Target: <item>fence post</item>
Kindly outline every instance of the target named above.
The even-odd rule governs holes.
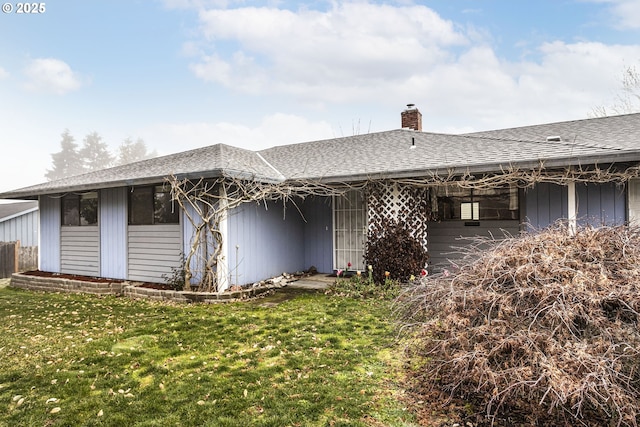
[[[15,270],[16,254],[15,248],[16,242],[0,242],[0,278],[7,278],[11,276]],[[15,251],[12,253],[11,251]]]
[[[19,258],[20,252],[20,240],[15,241],[14,254],[14,260],[15,258],[14,265],[14,273],[15,273],[19,272],[19,264],[20,256]]]

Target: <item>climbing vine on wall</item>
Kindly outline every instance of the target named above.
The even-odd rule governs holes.
[[[227,261],[224,257],[224,243],[225,235],[223,224],[229,212],[246,203],[264,204],[269,201],[282,201],[284,217],[288,208],[293,208],[295,213],[303,215],[297,204],[309,196],[342,196],[352,188],[361,188],[364,185],[329,185],[319,182],[294,181],[278,182],[266,182],[250,179],[241,179],[230,176],[204,180],[179,179],[172,175],[166,179],[171,186],[173,200],[177,202],[193,230],[189,247],[185,252],[184,269],[185,278],[184,289],[191,290],[196,283],[199,291],[218,292],[226,288],[226,277],[224,273]]]
[[[206,180],[179,179],[172,175],[166,178],[172,189],[172,197],[181,207],[194,232],[189,249],[185,248],[185,289],[190,290],[192,281],[198,281],[198,289],[213,292],[221,291],[225,287],[219,268],[225,263],[223,251],[224,235],[220,227],[229,211],[245,203],[261,203],[277,200],[283,203],[283,216],[289,206],[302,215],[297,204],[307,196],[342,197],[350,190],[362,191],[367,199],[368,235],[373,238],[373,230],[380,230],[390,222],[399,224],[426,249],[427,243],[427,225],[432,218],[431,189],[439,186],[455,184],[463,188],[488,188],[510,184],[526,189],[542,181],[564,185],[570,182],[614,182],[622,184],[633,178],[640,178],[640,165],[631,165],[625,168],[612,165],[602,167],[596,166],[547,169],[542,162],[536,167],[522,169],[512,166],[505,166],[502,170],[477,176],[468,171],[435,171],[422,177],[390,179],[370,177],[355,183],[328,182],[322,179],[301,181],[292,180],[264,181],[246,175],[240,178],[227,175]],[[192,266],[199,266],[196,272]]]

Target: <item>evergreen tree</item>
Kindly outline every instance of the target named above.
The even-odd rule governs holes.
[[[78,147],[73,136],[70,134],[67,128],[61,135],[62,137],[61,144],[61,151],[56,153],[51,154],[52,160],[52,168],[47,170],[45,174],[45,178],[50,181],[84,173],[84,166],[82,161],[78,152]]]
[[[118,150],[118,157],[116,163],[118,165],[122,165],[150,158],[158,156],[157,155],[156,151],[148,152],[145,142],[139,138],[134,142],[131,138],[128,138],[123,141]]]
[[[108,168],[113,164],[114,159],[113,155],[109,152],[107,144],[103,141],[101,136],[96,132],[92,132],[86,136],[83,142],[83,147],[80,149],[79,154],[84,164],[85,170],[88,172]]]

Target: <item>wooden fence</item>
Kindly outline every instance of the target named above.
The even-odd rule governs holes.
[[[0,278],[6,278],[10,277],[12,273],[37,269],[38,263],[38,246],[32,246],[22,247],[19,241],[16,242],[0,242]]]

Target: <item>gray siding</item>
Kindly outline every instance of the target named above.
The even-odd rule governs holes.
[[[631,179],[628,184],[628,221],[640,226],[640,179]]]
[[[92,276],[100,276],[100,231],[98,226],[63,226],[61,229],[61,273],[74,274]]]
[[[302,209],[306,222],[304,226],[304,263],[305,269],[315,266],[319,272],[330,273],[333,269],[333,259],[332,214],[331,197],[308,197],[302,205]]]
[[[266,210],[264,205],[246,204],[230,212],[228,220],[228,251],[230,283],[235,284],[246,284],[282,274],[284,272],[293,272],[306,269],[304,250],[304,222],[294,206],[288,206],[285,212],[281,203],[268,202]]]
[[[181,254],[183,249],[182,229],[180,224],[162,224],[156,225],[128,226],[128,279],[134,281],[145,281],[162,283],[166,281],[162,276],[172,274],[172,268],[180,268],[182,260]]]
[[[613,183],[599,184],[591,183],[589,184],[576,184],[576,193],[577,205],[576,209],[578,224],[582,225],[589,224],[596,226],[602,225],[623,224],[626,220],[626,192],[624,187],[618,187]],[[566,219],[568,215],[567,200],[567,187],[554,184],[544,184],[538,184],[532,189],[527,190],[525,194],[525,215],[527,223],[534,229],[541,229],[560,219]],[[631,191],[635,191],[635,187],[631,187],[630,198],[632,195]],[[636,200],[631,198],[632,203]]]
[[[38,209],[9,219],[0,223],[0,242],[5,242],[20,241],[21,246],[38,246]]]
[[[624,187],[619,187],[612,183],[604,184],[576,184],[577,202],[577,214],[578,224],[589,224],[594,226],[623,224],[626,220],[626,192]]]
[[[122,279],[126,279],[127,269],[127,188],[116,188],[110,189],[100,190],[100,211],[99,215],[100,221],[100,256],[101,276],[111,278]]]
[[[567,200],[567,187],[559,185],[546,183],[539,183],[534,188],[525,190],[524,216],[528,225],[535,230],[539,230],[548,226],[557,220],[562,218],[566,219],[568,215]]]
[[[429,262],[430,267],[437,271],[451,264],[449,260],[454,261],[459,260],[462,256],[458,248],[468,245],[469,241],[461,238],[479,236],[487,237],[492,236],[497,239],[504,237],[505,233],[515,236],[519,234],[520,230],[519,221],[515,220],[503,221],[479,221],[480,226],[465,226],[465,221],[453,221],[429,222],[428,249],[430,257]]]
[[[39,200],[40,222],[40,237],[39,250],[40,270],[59,273],[60,271],[60,245],[61,223],[61,214],[60,199],[56,197],[41,196]]]

